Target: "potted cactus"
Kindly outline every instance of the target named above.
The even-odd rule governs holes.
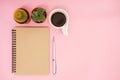
[[[23,8],[18,8],[14,13],[14,20],[18,23],[22,24],[28,22],[29,18],[29,14],[27,10]]]
[[[36,8],[34,9],[33,9],[31,17],[33,21],[37,23],[41,23],[45,21],[47,15],[46,14],[46,10],[42,8]]]

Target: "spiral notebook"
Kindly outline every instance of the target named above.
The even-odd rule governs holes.
[[[45,75],[49,74],[49,28],[47,27],[15,27],[12,31],[12,71],[14,74],[21,75],[30,75],[28,74],[32,75],[36,74],[41,75]]]

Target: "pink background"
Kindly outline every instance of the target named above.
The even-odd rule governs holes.
[[[120,0],[0,0],[0,53],[0,80],[120,80]],[[28,24],[24,24],[20,26],[49,26],[50,28],[51,34],[51,38],[52,40],[52,35],[55,35],[56,39],[57,55],[57,59],[58,69],[57,73],[54,77],[50,71],[50,76],[14,76],[11,72],[11,30],[14,26],[18,26],[21,24],[17,24],[13,19],[13,13],[16,8],[22,7],[26,8],[29,12],[34,8],[40,6],[46,8],[48,14],[52,9],[57,8],[62,8],[68,11],[70,18],[69,27],[68,32],[69,30],[69,34],[67,37],[63,36],[63,35],[60,30],[53,29],[50,25],[48,21],[48,17],[45,22],[41,24],[37,24],[32,21]]]

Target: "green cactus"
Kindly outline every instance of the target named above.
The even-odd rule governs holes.
[[[28,13],[25,9],[20,8],[16,10],[14,14],[14,20],[19,23],[23,23],[27,22],[28,18],[29,18],[29,14]]]
[[[45,9],[41,8],[35,8],[37,9],[33,10],[32,15],[32,19],[33,21],[38,23],[43,22],[46,18],[46,13]]]

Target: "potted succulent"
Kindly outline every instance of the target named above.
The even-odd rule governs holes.
[[[22,23],[27,23],[29,19],[29,14],[27,10],[23,8],[19,8],[15,10],[17,11],[14,12],[14,19],[17,23],[24,24]]]
[[[31,16],[32,20],[37,23],[41,23],[44,22],[47,16],[46,14],[46,10],[42,8],[36,8],[34,9],[33,10]]]

